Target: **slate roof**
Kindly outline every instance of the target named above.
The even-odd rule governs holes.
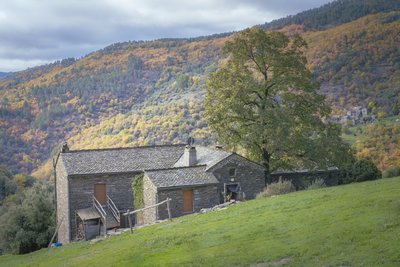
[[[109,173],[140,172],[149,169],[160,169],[172,167],[176,161],[180,158],[184,151],[185,145],[164,145],[162,146],[154,146],[127,148],[106,149],[86,150],[79,150],[61,153],[60,158],[64,164],[66,171],[68,175],[108,174]]]
[[[211,149],[206,147],[196,146],[197,160],[196,166],[197,165],[205,165],[207,166],[206,170],[207,170],[222,160],[233,154],[232,152],[228,152],[221,149]],[[174,167],[183,167],[184,165],[183,154],[179,159],[174,165]]]
[[[178,167],[167,169],[155,170],[145,171],[145,173],[157,188],[165,188],[178,187],[189,186],[218,184],[218,181],[212,173],[206,172],[206,166],[196,166],[194,167]]]
[[[91,207],[92,208],[88,208],[76,210],[76,211],[78,215],[82,220],[86,220],[97,219],[101,218],[101,217],[98,211]]]

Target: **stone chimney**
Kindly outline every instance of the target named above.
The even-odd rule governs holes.
[[[67,143],[68,142],[64,142],[62,145],[61,149],[61,153],[64,153],[69,152],[69,147]]]
[[[197,162],[197,155],[196,148],[193,146],[188,145],[185,147],[184,156],[184,166],[195,166]]]

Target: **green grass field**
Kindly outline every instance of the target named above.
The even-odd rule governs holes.
[[[59,248],[45,249],[26,255],[0,257],[0,266],[400,266],[400,177],[394,178],[315,190],[298,192],[278,197],[259,199],[233,206],[225,210],[215,211],[205,214],[185,216],[141,229],[92,244],[85,242],[66,245]]]

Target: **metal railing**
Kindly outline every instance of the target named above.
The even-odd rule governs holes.
[[[120,213],[115,204],[109,196],[107,194],[107,204],[109,208],[110,209],[112,214],[118,223],[120,223]]]
[[[92,196],[93,200],[93,206],[100,214],[103,220],[103,221],[105,232],[106,234],[106,228],[107,230],[106,223],[106,213],[99,201],[94,197],[96,196]]]

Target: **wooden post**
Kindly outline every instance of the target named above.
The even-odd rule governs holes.
[[[168,198],[167,199],[167,208],[169,219],[170,221],[171,219],[171,215],[170,204],[170,200],[172,199]]]
[[[107,218],[108,217],[104,217],[104,235],[106,238],[107,234],[107,220],[106,222]]]
[[[101,236],[101,218],[99,218],[98,221],[98,236]]]
[[[62,217],[56,228],[54,233],[51,239],[51,240],[48,245],[48,249],[49,247],[50,249],[53,242],[60,227],[63,221],[64,217]]]
[[[128,212],[121,214],[124,216],[130,216],[131,214],[135,214],[142,211],[146,210],[150,208],[156,207],[162,204],[167,203],[167,207],[169,219],[171,220],[172,215],[171,217],[170,203],[171,199],[169,198],[167,198],[167,199],[159,203],[152,205],[149,206],[144,208],[132,211],[128,210],[126,211]],[[132,233],[132,226],[131,219],[132,218],[128,217],[130,227]]]
[[[127,210],[128,216],[129,225],[131,233],[133,232],[132,228],[131,215],[129,214],[130,210],[129,209]]]

